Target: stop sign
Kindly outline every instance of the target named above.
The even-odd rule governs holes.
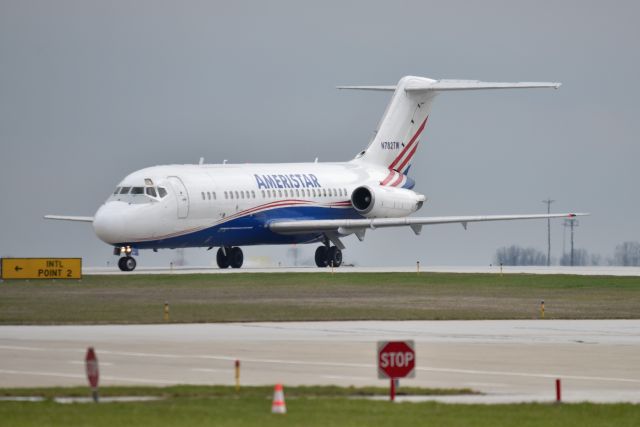
[[[382,379],[387,378],[396,378],[415,377],[415,354],[413,341],[382,341],[378,343],[378,377]]]
[[[89,347],[86,354],[85,361],[85,365],[87,377],[91,387],[95,389],[98,385],[99,378],[98,361],[93,347]]]

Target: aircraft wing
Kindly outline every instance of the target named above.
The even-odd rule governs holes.
[[[496,215],[480,216],[460,216],[426,217],[383,218],[365,219],[347,219],[325,220],[275,221],[269,224],[269,228],[275,232],[283,234],[297,234],[317,232],[331,233],[339,235],[346,235],[354,233],[362,240],[366,229],[371,229],[391,227],[409,226],[416,234],[420,234],[422,226],[453,223],[460,223],[466,228],[468,223],[473,222],[499,221],[533,219],[562,218],[571,218],[588,215],[587,213],[558,213],[555,214]]]
[[[45,219],[58,220],[68,221],[85,222],[93,222],[93,217],[87,216],[75,216],[55,215],[45,215],[44,217]]]

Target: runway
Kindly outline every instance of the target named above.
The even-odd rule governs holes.
[[[415,272],[453,273],[532,274],[556,274],[610,276],[640,276],[640,267],[594,266],[506,266],[502,268],[498,266],[418,266],[414,264],[410,266],[388,266],[374,267],[342,266],[336,269],[299,266],[300,267],[257,267],[247,266],[240,269],[221,269],[211,266],[150,267],[139,267],[132,272],[122,272],[116,266],[106,267],[83,267],[83,275],[134,275],[157,274],[226,274],[249,273],[374,273],[417,273]]]
[[[640,320],[525,320],[521,321],[406,321],[251,323],[219,324],[63,326],[0,326],[0,387],[26,387],[86,384],[83,361],[87,346],[94,346],[100,363],[102,385],[234,384],[234,360],[241,360],[241,383],[258,385],[281,382],[287,385],[313,384],[364,385],[387,385],[386,381],[377,379],[375,360],[376,341],[382,339],[415,339],[417,355],[417,374],[415,379],[401,381],[401,385],[450,388],[468,387],[486,394],[481,396],[441,397],[442,401],[487,403],[521,401],[551,401],[554,397],[554,380],[562,378],[564,401],[640,402]]]

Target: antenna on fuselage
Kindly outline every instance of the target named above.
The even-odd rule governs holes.
[[[204,157],[200,157],[199,161],[199,165],[202,166],[204,163]]]
[[[314,163],[318,163],[318,157],[316,157],[314,161]]]
[[[224,159],[222,164],[224,165],[227,164],[227,159]]]

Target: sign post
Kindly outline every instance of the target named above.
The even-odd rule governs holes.
[[[395,380],[402,378],[415,378],[415,353],[413,340],[407,341],[379,341],[377,344],[377,356],[378,378],[383,379],[390,378],[390,400],[395,401]]]
[[[90,385],[92,389],[92,394],[93,400],[97,403],[99,399],[98,390],[99,375],[98,362],[95,352],[93,347],[89,347],[86,354],[85,359],[85,365],[87,377]]]

